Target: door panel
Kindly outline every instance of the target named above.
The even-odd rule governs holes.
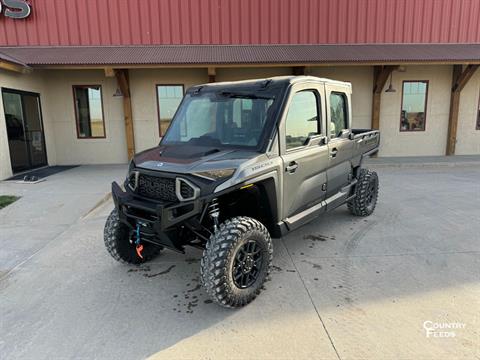
[[[284,166],[284,218],[294,215],[319,202],[325,198],[325,192],[322,188],[323,184],[327,184],[327,177],[325,169],[328,165],[328,147],[325,145],[317,145],[307,149],[288,153],[283,156]],[[288,171],[286,167],[294,165],[298,166],[295,171]]]
[[[351,92],[350,87],[339,85],[330,84],[326,86],[327,114],[327,122],[329,126],[329,134],[330,140],[328,144],[329,152],[329,168],[327,172],[328,183],[327,190],[327,198],[336,194],[340,189],[348,184],[350,180],[351,168],[351,159],[354,147],[354,142],[348,138],[351,126],[351,109],[350,100]]]
[[[46,152],[40,106],[38,94],[28,93],[12,90],[3,89],[2,94],[7,128],[7,132],[9,147],[12,169],[14,173],[45,165],[47,164]]]
[[[350,162],[353,149],[353,141],[346,139],[333,139],[328,143],[329,155],[329,168],[327,172],[328,181],[327,192],[326,196],[329,197],[333,195],[349,183],[349,176],[351,172],[351,166]]]
[[[7,128],[7,132],[11,161],[11,165],[14,172],[25,170],[29,168],[29,158],[24,125],[24,116],[21,97],[19,94],[3,92],[4,109]]]
[[[40,109],[39,98],[36,96],[28,95],[24,95],[23,98],[25,114],[25,124],[26,134],[31,162],[31,167],[37,167],[46,165],[46,151],[45,147],[43,129]]]
[[[319,203],[325,199],[325,188],[327,180],[326,169],[329,161],[328,148],[322,122],[324,115],[322,108],[324,89],[322,84],[304,84],[292,89],[284,114],[281,125],[282,129],[281,149],[284,168],[283,175],[283,218],[291,217]],[[310,96],[305,96],[306,92]]]

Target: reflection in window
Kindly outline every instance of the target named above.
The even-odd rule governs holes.
[[[330,95],[330,137],[332,138],[339,137],[342,133],[343,130],[348,128],[347,117],[347,102],[345,94],[333,92]]]
[[[158,103],[160,136],[163,136],[167,130],[174,115],[183,97],[184,90],[183,85],[157,85],[157,93]]]
[[[103,114],[101,86],[73,86],[74,92],[77,129],[78,138],[105,138],[105,130]]]
[[[314,93],[310,91],[303,91],[294,95],[289,108],[286,120],[286,148],[289,149],[299,147],[305,145],[308,137],[319,133],[318,118],[317,99]]]
[[[404,81],[402,91],[402,101],[400,131],[425,131],[426,111],[426,103],[428,87],[428,81]]]

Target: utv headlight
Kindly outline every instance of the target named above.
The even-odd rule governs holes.
[[[197,172],[192,175],[194,175],[205,178],[209,180],[216,181],[223,179],[225,179],[231,177],[234,173],[236,169],[222,169],[218,170],[212,170],[200,172]]]

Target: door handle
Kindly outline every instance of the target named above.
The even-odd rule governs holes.
[[[330,156],[331,158],[335,158],[338,152],[338,149],[337,148],[333,148],[330,152]]]
[[[297,169],[298,167],[298,163],[296,161],[292,161],[292,163],[291,161],[287,167],[286,166],[286,171],[290,173],[294,173]]]

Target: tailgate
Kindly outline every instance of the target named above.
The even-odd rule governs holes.
[[[380,139],[380,130],[370,130],[372,131],[363,132],[359,134],[355,135],[354,139],[355,143],[354,150],[354,156],[361,155],[366,153],[379,147]]]

